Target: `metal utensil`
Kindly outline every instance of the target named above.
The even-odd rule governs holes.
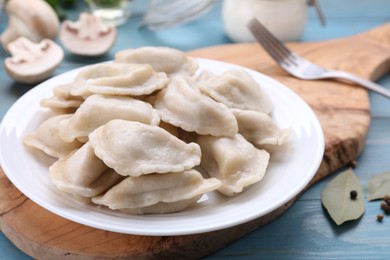
[[[290,50],[280,41],[276,38],[254,17],[248,24],[249,29],[257,40],[274,60],[286,71],[295,77],[307,80],[313,80],[331,78],[348,80],[384,96],[390,99],[390,89],[387,89],[371,81],[359,77],[353,74],[343,71],[328,69],[315,64],[303,58]]]

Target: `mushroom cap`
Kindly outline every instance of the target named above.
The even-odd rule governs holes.
[[[100,18],[92,14],[81,13],[78,21],[74,22],[67,20],[63,22],[60,31],[60,39],[64,47],[70,52],[77,55],[88,56],[96,56],[104,54],[111,48],[115,41],[116,37],[116,28],[112,26],[108,26],[103,24]]]
[[[17,81],[30,84],[40,82],[50,77],[62,60],[64,56],[62,48],[50,39],[45,39],[37,44],[24,37],[21,37],[16,40],[8,44],[7,47],[13,56],[5,59],[5,68],[8,74]]]
[[[59,27],[59,20],[55,12],[48,3],[42,0],[12,0],[7,2],[6,8],[9,18],[9,23],[8,28],[4,31],[0,37],[0,41],[6,50],[7,43],[15,40],[19,37],[22,36],[26,37],[34,42],[38,42],[44,39],[55,39],[58,33]]]

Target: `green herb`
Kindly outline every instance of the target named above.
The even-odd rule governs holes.
[[[66,19],[66,13],[64,9],[65,8],[69,8],[74,7],[74,6],[76,2],[75,0],[45,0],[54,10],[61,21],[65,19]]]
[[[367,183],[366,188],[367,197],[368,201],[385,198],[386,195],[390,195],[390,172],[383,172],[385,173],[378,174],[370,178]]]
[[[58,0],[60,6],[64,8],[71,8],[75,7],[76,1],[77,0]]]
[[[116,7],[122,4],[123,0],[86,0],[87,3],[95,5],[101,7],[105,8],[109,8]]]
[[[321,196],[322,204],[327,210],[329,214],[336,224],[339,225],[347,221],[357,219],[362,216],[365,210],[364,207],[364,196],[358,196],[352,200],[350,194],[350,190],[355,190],[359,194],[363,194],[363,190],[362,186],[360,182],[354,173],[352,169],[349,169],[339,174],[332,180],[328,183],[322,192]]]

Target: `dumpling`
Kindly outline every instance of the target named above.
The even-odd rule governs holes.
[[[199,89],[211,97],[215,100],[224,104],[230,108],[235,108],[247,110],[253,110],[270,113],[272,109],[272,104],[270,98],[256,81],[255,79],[251,77],[248,73],[242,70],[229,70],[218,76],[210,78],[209,80],[200,81],[198,85]]]
[[[209,134],[215,136],[234,136],[238,131],[237,121],[231,111],[224,105],[215,101],[199,92],[199,90],[192,86],[188,78],[177,76],[171,80],[167,87],[159,92],[154,103],[155,108],[160,112],[161,120],[183,129],[189,132],[195,132],[199,134],[205,135]]]
[[[43,98],[40,102],[41,107],[46,107],[60,113],[74,113],[75,111],[81,104],[84,100],[82,97],[78,96],[74,96],[70,94],[70,90],[72,89],[73,85],[74,84],[67,84],[63,85],[59,85],[54,87],[53,90],[53,94],[52,96],[47,98]]]
[[[74,150],[82,146],[82,143],[75,141],[67,142],[60,138],[59,133],[60,123],[62,120],[66,120],[73,116],[70,114],[65,114],[51,117],[45,121],[38,127],[36,131],[30,134],[26,135],[23,139],[24,144],[28,146],[36,148],[53,157],[58,158],[64,157]]]
[[[157,213],[170,213],[180,211],[195,203],[205,193],[215,190],[221,185],[220,181],[214,178],[204,179],[200,173],[195,170],[188,170],[183,172],[160,174],[153,174],[136,177],[128,177],[120,183],[109,190],[103,195],[92,199],[94,203],[107,206],[111,209],[115,210],[119,210],[134,214]]]
[[[59,190],[73,195],[77,198],[82,197],[94,197],[104,192],[124,178],[108,168],[95,154],[89,143],[86,143],[79,149],[75,151],[66,157],[60,159],[51,166],[49,168],[50,176],[52,181]]]
[[[232,196],[243,191],[244,188],[260,181],[263,177],[267,168],[270,156],[268,152],[256,148],[239,134],[234,137],[225,137],[199,136],[197,142],[200,146],[202,151],[202,156],[201,165],[210,176],[221,180],[222,184],[218,191],[227,196]]]
[[[211,79],[216,76],[215,75],[215,74],[209,70],[204,70],[200,72],[201,73],[196,74],[192,77],[195,81],[199,83],[200,82],[206,81]]]
[[[263,149],[271,146],[282,145],[286,143],[291,133],[290,129],[280,129],[271,118],[269,115],[263,112],[246,110],[231,109],[237,120],[239,128],[239,133],[244,136],[246,140],[247,140],[256,146]]]
[[[60,136],[67,141],[71,141],[77,138],[86,137],[99,126],[103,125],[113,119],[122,119],[143,122],[141,123],[158,125],[160,121],[160,118],[157,111],[148,103],[128,97],[120,96],[104,96],[96,94],[95,95],[89,96],[72,117],[61,122]]]
[[[136,49],[130,49],[118,52],[115,56],[115,62],[122,63],[131,63],[150,64],[156,72],[164,72],[171,76],[177,74],[185,75],[190,76],[194,74],[198,68],[198,63],[195,58],[188,57],[182,52],[176,49],[165,47],[143,47]]]
[[[74,88],[71,89],[71,94],[74,95],[86,96],[94,93],[110,95],[125,95],[138,96],[147,95],[157,90],[164,88],[168,82],[168,78],[166,74],[161,72],[155,72],[151,66],[147,64],[135,64],[113,63],[104,63],[90,66],[81,71],[74,80]]]
[[[138,122],[117,119],[111,121],[97,129],[89,135],[90,142],[94,149],[96,155],[100,158],[111,168],[115,169],[116,172],[124,176],[131,176],[136,177],[143,174],[158,173],[177,172],[192,168],[200,163],[201,152],[199,146],[194,143],[187,144],[165,130],[157,126],[146,125]]]

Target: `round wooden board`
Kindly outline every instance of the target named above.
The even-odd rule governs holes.
[[[42,208],[27,198],[12,185],[4,174],[0,170],[0,192],[1,228],[5,235],[19,248],[34,258],[45,259],[103,259],[164,258],[185,259],[200,258],[213,252],[253,230],[268,223],[287,210],[296,199],[292,200],[270,214],[241,225],[213,232],[194,235],[165,237],[128,235],[99,230],[78,224],[60,217]],[[269,75],[292,89],[308,102],[319,118],[323,127],[326,139],[326,147],[323,161],[312,183],[354,160],[363,148],[370,121],[369,99],[366,91],[358,87],[334,81],[303,81],[291,77],[280,69],[257,44],[239,44],[233,45],[217,46],[191,52],[190,55],[225,61],[245,66]],[[293,43],[290,47],[311,60],[330,68],[342,69],[353,72],[367,78],[376,79],[389,70],[390,66],[390,24],[353,37],[333,41],[312,43]]]

